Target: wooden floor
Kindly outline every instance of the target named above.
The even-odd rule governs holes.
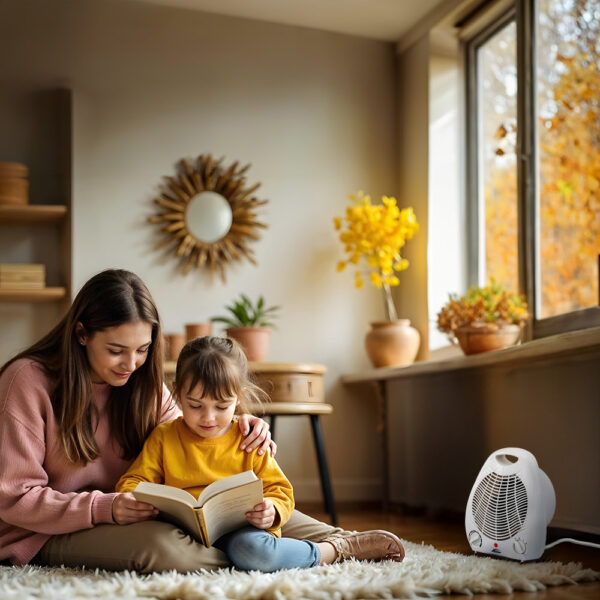
[[[469,555],[473,554],[466,540],[463,522],[455,517],[430,517],[423,515],[412,515],[397,511],[385,513],[373,506],[361,507],[340,505],[338,509],[339,524],[342,528],[359,530],[376,529],[387,529],[402,538],[413,542],[430,544],[441,550],[463,553]],[[600,600],[600,582],[582,584],[556,587],[534,593],[520,592],[508,595],[488,594],[472,596],[474,600]],[[596,549],[567,543],[563,543],[548,550],[541,559],[564,562],[580,562],[586,567],[600,571],[600,549]],[[319,504],[304,504],[297,507],[315,518],[328,522],[328,517]],[[456,600],[457,596],[438,596],[435,598]]]

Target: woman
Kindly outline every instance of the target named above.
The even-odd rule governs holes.
[[[114,494],[114,485],[138,454],[147,436],[160,423],[170,420],[179,414],[163,382],[161,327],[157,309],[144,283],[135,274],[121,270],[107,270],[93,277],[83,286],[63,320],[44,338],[6,363],[0,371],[0,561],[21,565],[28,563],[149,572],[173,569],[183,572],[229,566],[224,554],[214,548],[206,548],[174,526],[154,519],[156,512],[150,505],[136,501],[132,493]],[[334,539],[341,555],[374,545],[370,532],[349,535],[295,511],[283,531],[285,536],[317,540]],[[239,425],[246,437],[240,448],[250,451],[261,445],[260,453],[274,447],[263,420],[243,414]]]

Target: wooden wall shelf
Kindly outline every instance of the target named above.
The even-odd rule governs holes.
[[[67,214],[67,206],[63,205],[28,205],[24,206],[0,206],[0,225],[28,225],[40,223],[48,224],[49,223],[59,223],[64,220]]]
[[[47,287],[40,289],[0,289],[0,302],[53,302],[63,300],[66,296],[66,287]]]

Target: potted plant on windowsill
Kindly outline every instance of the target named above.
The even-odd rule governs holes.
[[[449,300],[439,312],[437,318],[438,329],[447,334],[452,343],[458,343],[466,355],[505,348],[518,342],[525,324],[529,317],[526,300],[521,296],[508,291],[500,284],[493,281],[486,287],[472,286],[462,298],[450,293]]]
[[[279,308],[278,306],[267,307],[262,295],[254,304],[246,295],[241,294],[239,299],[235,301],[225,309],[231,314],[227,316],[219,316],[211,318],[211,322],[219,322],[225,325],[225,330],[228,337],[237,341],[242,347],[249,361],[261,362],[267,357],[271,330],[274,326],[273,321]]]
[[[360,192],[349,196],[354,203],[346,209],[345,217],[334,217],[335,230],[342,230],[339,237],[349,258],[338,263],[337,270],[342,271],[348,266],[356,266],[355,277],[355,286],[360,289],[363,285],[363,274],[368,273],[369,282],[383,292],[384,306],[387,320],[371,322],[372,329],[365,336],[365,347],[370,360],[375,367],[410,365],[415,359],[420,343],[420,333],[411,326],[409,319],[399,319],[392,296],[391,288],[400,284],[398,273],[408,268],[410,262],[400,254],[405,243],[417,233],[419,227],[412,208],[399,209],[395,198],[383,196],[381,204],[371,204],[371,197]]]

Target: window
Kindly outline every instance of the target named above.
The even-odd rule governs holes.
[[[537,33],[536,37],[537,125],[538,218],[537,267],[538,274],[536,306],[542,319],[598,305],[598,256],[600,248],[600,4],[595,0],[538,0]]]
[[[533,337],[600,324],[598,259],[600,252],[600,21],[600,4],[595,0],[522,0],[496,16],[466,42],[467,108],[467,188],[470,237],[468,275],[469,282],[482,284],[492,278],[526,294],[534,317]]]
[[[477,231],[477,244],[472,253],[474,258],[472,268],[477,274],[477,280],[482,283],[493,279],[514,290],[518,289],[518,200],[516,148],[517,88],[516,26],[513,13],[483,31],[471,47],[475,98],[473,103],[476,132],[476,147],[473,158],[476,175],[476,186],[473,190],[472,217],[473,228]]]

